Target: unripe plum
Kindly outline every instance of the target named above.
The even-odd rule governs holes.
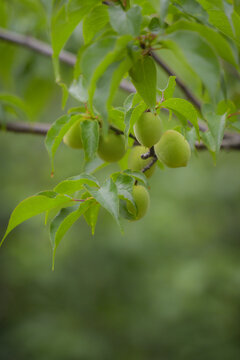
[[[75,149],[79,149],[83,148],[83,146],[81,136],[81,130],[80,121],[77,121],[67,132],[63,138],[63,142],[68,146]]]
[[[133,190],[133,198],[135,202],[137,210],[137,212],[133,204],[129,203],[127,204],[127,208],[129,212],[133,215],[137,215],[136,216],[134,220],[138,220],[142,218],[146,213],[148,209],[150,201],[149,193],[145,187],[141,185],[134,185]]]
[[[131,150],[129,154],[128,161],[128,165],[129,169],[136,171],[140,171],[144,168],[150,163],[151,163],[152,159],[151,157],[147,159],[143,159],[142,160],[141,155],[146,153],[150,150],[149,149],[143,146],[134,146]],[[145,172],[146,177],[151,177],[155,169],[156,165],[156,162],[153,166]]]
[[[191,153],[190,145],[189,144],[182,134],[174,130],[167,130],[162,136],[159,142],[155,145],[154,149],[157,156],[160,161],[161,161],[170,168],[185,167],[190,159]]]
[[[138,119],[135,124],[134,127],[134,132],[136,137],[140,144],[149,148],[156,144],[159,140],[161,136],[162,130],[160,118],[156,115],[150,112],[144,112]]]
[[[124,156],[125,152],[125,143],[124,136],[122,135],[117,134],[113,131],[111,130],[110,129],[108,133],[104,138],[101,134],[99,141],[98,154],[101,159],[107,162],[116,162],[118,161]]]

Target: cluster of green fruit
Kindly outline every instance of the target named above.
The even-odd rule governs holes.
[[[104,137],[100,135],[98,150],[98,154],[100,158],[106,162],[116,162],[120,160],[124,156],[125,152],[125,143],[123,135],[118,135],[113,130],[109,130],[108,135]],[[70,147],[76,149],[82,149],[83,147],[81,135],[81,131],[80,120],[71,127],[65,135],[63,139],[64,143]]]
[[[137,172],[142,170],[152,163],[152,157],[145,159],[141,155],[148,153],[150,149],[154,146],[154,151],[158,160],[167,166],[171,168],[183,167],[187,166],[191,153],[189,144],[182,134],[174,130],[168,130],[163,133],[161,121],[159,117],[151,112],[144,112],[137,121],[134,126],[134,133],[136,138],[140,145],[134,146],[130,151],[128,159],[128,168]],[[104,137],[100,135],[98,154],[101,159],[107,162],[116,162],[122,159],[126,151],[124,136],[109,129],[108,135]],[[127,204],[127,208],[130,214],[134,216],[136,221],[146,214],[149,204],[149,195],[147,190],[144,186],[136,184],[133,189],[133,197],[136,204],[137,212],[131,203]],[[81,149],[83,146],[81,136],[81,129],[80,122],[76,122],[70,129],[64,137],[64,143],[73,148]],[[151,177],[156,167],[156,162],[145,171],[146,177]]]

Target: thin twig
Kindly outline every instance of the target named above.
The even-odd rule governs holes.
[[[240,115],[240,110],[236,112],[228,115],[227,118],[230,118],[234,116]]]
[[[109,128],[114,131],[115,131],[116,134],[120,135],[124,135],[124,132],[121,130],[111,125],[110,124]],[[132,134],[130,132],[129,137],[136,141],[138,144],[136,137]]]
[[[157,161],[157,157],[155,156],[149,164],[142,169],[143,174],[144,173],[152,167]]]
[[[183,82],[177,77],[176,78],[176,83],[183,92],[188,100],[193,103],[200,113],[201,111],[201,103]],[[152,57],[159,66],[170,76],[176,76],[176,75],[165,62],[162,61],[162,60],[155,52],[151,51],[151,55]],[[207,126],[203,124],[199,124],[199,129],[204,132],[207,131]]]
[[[183,82],[178,78],[176,78],[176,82],[186,96],[188,100],[189,100],[196,106],[199,111],[201,110],[201,103]],[[166,64],[162,60],[156,53],[152,51],[151,53],[152,57],[159,66],[170,76],[176,76],[174,72],[170,69],[170,67]]]
[[[85,199],[72,199],[72,201],[77,202],[85,202],[89,200],[93,199],[93,197],[89,197]]]
[[[153,145],[148,152],[144,154],[141,155],[141,157],[143,160],[147,159],[151,157],[155,157],[156,156],[155,151]]]

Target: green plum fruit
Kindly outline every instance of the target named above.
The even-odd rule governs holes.
[[[140,144],[149,148],[156,144],[159,140],[161,136],[162,130],[161,122],[159,117],[150,112],[144,112],[138,119],[134,125],[134,132],[137,139]]]
[[[127,204],[127,208],[130,213],[135,216],[136,216],[134,220],[138,220],[142,218],[146,213],[148,209],[150,201],[150,199],[148,191],[144,186],[140,185],[134,185],[133,190],[133,198],[135,202],[136,206],[136,210],[132,203],[128,202]]]
[[[63,138],[63,142],[68,146],[75,149],[79,149],[83,148],[83,146],[81,136],[81,130],[80,121],[77,121],[67,132]]]
[[[116,162],[118,161],[124,156],[125,152],[125,140],[123,135],[116,134],[113,130],[109,130],[108,134],[104,137],[101,134],[99,141],[98,154],[101,159],[107,162]]]
[[[143,146],[134,146],[131,150],[129,154],[128,161],[128,168],[135,171],[140,171],[144,168],[150,163],[151,163],[152,159],[151,157],[147,159],[142,159],[141,156],[142,154],[146,154],[149,150],[149,149]],[[156,165],[156,162],[153,166],[145,172],[146,177],[151,177],[155,169]]]
[[[182,134],[174,130],[167,130],[162,136],[159,142],[154,146],[155,152],[159,160],[163,162],[166,165],[171,168],[183,167],[187,166],[189,160],[191,155],[191,150],[189,144]]]

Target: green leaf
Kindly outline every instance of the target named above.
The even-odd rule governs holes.
[[[132,193],[135,180],[132,176],[118,172],[111,175],[114,182],[117,187],[118,194],[119,198],[125,200],[130,201],[135,207],[135,204]]]
[[[127,35],[118,38],[112,51],[110,51],[96,68],[92,76],[91,83],[90,81],[89,88],[89,101],[90,107],[92,106],[92,102],[94,93],[97,86],[98,81],[110,66],[110,65],[114,63],[118,66],[124,57],[128,61],[126,65],[123,69],[123,74],[121,71],[120,77],[118,77],[117,85],[116,88],[118,88],[118,86],[121,80],[123,75],[127,72],[130,67],[132,62],[131,62],[130,58],[126,57],[126,47],[127,43],[132,39]],[[130,64],[127,66],[128,62]]]
[[[77,53],[77,57],[76,60],[74,67],[74,78],[75,80],[79,78],[82,72],[81,64],[82,58],[82,56],[86,50],[90,45],[91,44],[86,44],[81,46]]]
[[[54,172],[54,159],[56,151],[60,144],[63,138],[66,133],[75,122],[82,118],[82,115],[75,115],[71,117],[70,115],[64,115],[55,121],[51,127],[48,131],[45,141],[45,145],[49,154],[51,162],[52,170],[52,175]]]
[[[115,125],[117,128],[123,131],[124,131],[124,115],[125,115],[123,110],[119,108],[111,108],[109,111],[109,117],[111,124]]]
[[[190,130],[185,132],[185,135],[186,139],[188,142],[190,146],[192,151],[196,151],[195,144],[198,139],[195,128],[191,128]]]
[[[114,72],[110,83],[109,95],[108,97],[107,104],[108,110],[112,104],[115,95],[119,87],[121,81],[132,66],[132,60],[130,57],[126,56],[127,57],[124,57],[117,68]]]
[[[62,88],[62,109],[64,109],[66,105],[68,99],[69,93],[67,85],[64,83],[61,82],[57,84]]]
[[[4,1],[0,1],[0,26],[3,28],[7,27],[8,13],[7,3]]]
[[[121,199],[120,200],[120,207],[119,212],[120,210],[120,216],[128,220],[133,221],[135,220],[135,216],[129,212],[127,206],[127,202]]]
[[[185,120],[186,125],[189,120],[194,127],[199,137],[198,117],[197,112],[192,104],[186,100],[178,98],[170,98],[162,103],[161,106],[168,109],[173,111],[177,116],[179,115],[183,117]]]
[[[133,108],[132,108],[126,112],[124,120],[125,126],[124,134],[126,143],[127,143],[129,134],[132,130],[135,123],[142,114],[147,108],[146,104],[142,101],[138,104]]]
[[[150,56],[143,56],[136,62],[135,62],[129,73],[132,79],[134,85],[140,95],[148,106],[153,110],[156,104],[156,93],[157,75],[156,66],[153,60]]]
[[[72,201],[68,196],[60,195],[55,194],[57,193],[51,192],[42,192],[40,195],[36,195],[28,198],[22,201],[14,210],[11,215],[6,232],[0,244],[0,247],[4,240],[9,233],[17,226],[28,219],[46,211],[53,209],[59,206],[64,206],[68,203]]]
[[[50,237],[52,245],[53,251],[53,255],[52,268],[54,271],[54,267],[56,250],[60,242],[65,234],[69,229],[80,217],[89,207],[91,203],[91,200],[87,200],[79,205],[78,209],[74,210],[73,208],[63,209],[60,212],[54,219],[51,223],[50,228]]]
[[[92,40],[97,33],[108,23],[109,19],[107,7],[101,4],[94,7],[87,16],[86,15],[83,21],[83,34],[84,40],[86,44],[92,41]]]
[[[125,73],[128,71],[132,63],[130,58],[126,54],[126,46],[131,37],[127,36],[123,36],[118,39],[114,36],[110,36],[100,40],[89,46],[83,54],[82,54],[80,66],[83,75],[82,86],[86,89],[88,89],[89,97],[89,102],[90,108],[94,107],[96,111],[100,114],[103,120],[103,131],[107,132],[108,109],[109,109],[114,95],[118,88],[120,82]]]
[[[75,107],[68,109],[68,114],[69,114],[73,115],[71,116],[76,115],[81,113],[82,114],[84,113],[85,115],[86,111],[86,107],[84,106],[78,106],[76,107]]]
[[[161,0],[160,3],[160,19],[163,25],[165,17],[167,16],[168,10],[170,3],[170,1],[168,0]]]
[[[216,113],[210,112],[205,114],[205,117],[207,121],[209,129],[213,138],[215,142],[215,146],[217,154],[219,152],[224,134],[225,127],[226,123],[226,114],[222,115],[217,115]]]
[[[92,161],[85,163],[84,170],[85,173],[89,174],[93,174],[107,166],[110,163],[105,162],[102,160],[97,156],[97,157],[92,160]]]
[[[123,108],[124,107],[126,111],[130,110],[130,109],[132,106],[133,99],[136,94],[134,93],[130,93],[125,100],[123,104]]]
[[[236,38],[239,40],[240,36],[240,14],[239,14],[235,11],[233,11],[232,14],[231,18],[234,28]],[[238,40],[238,44],[240,45],[240,43]]]
[[[44,220],[45,225],[49,224],[56,216],[62,208],[76,207],[76,202],[74,201],[70,201],[72,202],[68,203],[63,207],[61,204],[55,208],[51,210],[46,211],[45,214],[45,222]]]
[[[146,176],[140,171],[133,171],[129,169],[128,169],[123,172],[123,173],[128,175],[132,177],[136,180],[142,182],[147,186],[148,186],[148,182]]]
[[[159,0],[128,0],[128,1],[132,6],[132,4],[136,4],[140,6],[142,10],[142,14],[145,15],[152,15],[157,13],[158,6]],[[125,0],[118,0],[123,3],[127,1]]]
[[[86,212],[84,213],[84,217],[87,223],[91,228],[92,232],[92,235],[94,235],[95,231],[95,229],[98,217],[100,206],[98,203],[96,203],[94,204],[88,208]]]
[[[233,101],[229,100],[223,100],[219,102],[217,106],[217,111],[215,112],[219,115],[223,115],[225,112],[228,115],[237,111],[237,108]],[[232,116],[230,120],[231,122],[232,120]]]
[[[131,149],[134,140],[129,138],[129,146],[126,150],[125,154],[118,162],[118,164],[121,170],[123,171],[128,168],[128,159]]]
[[[2,103],[7,105],[16,110],[20,117],[23,118],[28,118],[29,116],[29,110],[27,106],[23,100],[17,96],[12,94],[6,93],[0,93],[0,104],[2,101]]]
[[[153,17],[150,22],[148,26],[148,27],[151,32],[151,33],[158,34],[161,30],[161,23],[158,17]]]
[[[53,51],[54,67],[57,80],[60,78],[58,61],[58,57],[62,49],[72,33],[76,27],[86,14],[91,10],[93,6],[100,2],[97,0],[83,0],[76,2],[76,0],[69,3],[71,6],[67,7],[66,3],[60,8],[58,12],[54,12],[51,23],[51,34]]]
[[[112,63],[108,68],[101,78],[97,82],[95,91],[93,101],[94,108],[98,111],[102,118],[103,122],[103,131],[106,133],[109,116],[109,111],[110,111],[113,98],[118,88],[120,82],[125,73],[128,71],[132,64],[131,59],[127,57],[124,60]]]
[[[203,39],[196,33],[188,31],[178,31],[168,36],[170,40],[176,43],[181,50],[189,64],[195,72],[201,79],[203,83],[206,87],[212,99],[215,100],[216,98],[216,92],[220,85],[220,79],[221,75],[219,62],[215,52],[213,50],[204,39]]]
[[[95,158],[98,147],[99,141],[99,125],[97,121],[95,120],[86,120],[81,123],[81,134],[83,146],[85,154],[85,159],[86,161],[90,161],[94,159]]]
[[[240,0],[233,0],[234,8],[234,9],[238,14],[239,16],[240,14]]]
[[[220,31],[225,35],[230,38],[234,40],[240,45],[240,40],[235,35],[233,31],[232,25],[230,22],[226,12],[223,6],[223,2],[221,0],[221,2],[217,4],[207,0],[197,0],[207,12],[209,16],[208,20],[210,24],[217,28]]]
[[[121,7],[122,6],[109,6],[108,11],[109,11],[110,23],[113,28],[117,33],[121,35],[130,34],[135,37],[139,35],[140,34],[142,19],[141,9],[138,5],[133,5],[128,11],[124,11]]]
[[[82,74],[79,78],[74,80],[69,88],[69,94],[75,99],[82,103],[86,103],[88,99],[88,93],[87,89],[84,85],[83,77]]]
[[[175,23],[166,29],[167,33],[171,33],[175,32],[179,30],[187,30],[192,31],[197,33],[209,43],[214,49],[217,54],[225,60],[232,64],[233,66],[238,67],[232,48],[228,42],[223,36],[213,29],[205,25],[198,23],[190,21],[184,20],[180,20]]]
[[[159,160],[157,160],[157,165],[160,170],[164,171],[165,169],[165,165]]]
[[[87,184],[91,186],[99,186],[98,180],[93,176],[89,174],[79,174],[81,175],[71,177],[59,183],[54,189],[55,192],[62,194],[66,194],[70,195],[82,189],[85,184]]]
[[[210,152],[213,158],[214,162],[215,165],[216,163],[216,144],[214,139],[210,131],[206,131],[201,133],[201,137],[203,142]]]
[[[80,66],[81,72],[83,76],[83,84],[84,88],[88,88],[95,70],[101,63],[107,55],[109,53],[113,50],[116,42],[116,37],[114,36],[109,36],[101,39],[95,42],[86,48],[82,55],[81,56]]]
[[[120,64],[120,62],[113,62],[108,68],[105,72],[103,76],[100,78],[96,84],[93,100],[94,109],[101,115],[102,121],[102,130],[105,135],[107,133],[108,125],[108,120],[109,116],[107,102],[108,104],[108,99],[110,91],[111,84],[111,80],[113,77],[115,72]]]
[[[96,201],[112,215],[116,221],[119,226],[121,227],[119,220],[119,203],[118,192],[117,187],[112,180],[113,179],[109,179],[104,182],[104,183],[101,188],[97,190],[87,185],[85,185],[86,190],[94,197]]]
[[[168,80],[168,83],[166,87],[163,91],[164,91],[164,100],[166,100],[173,97],[176,85],[176,76],[170,76]]]

